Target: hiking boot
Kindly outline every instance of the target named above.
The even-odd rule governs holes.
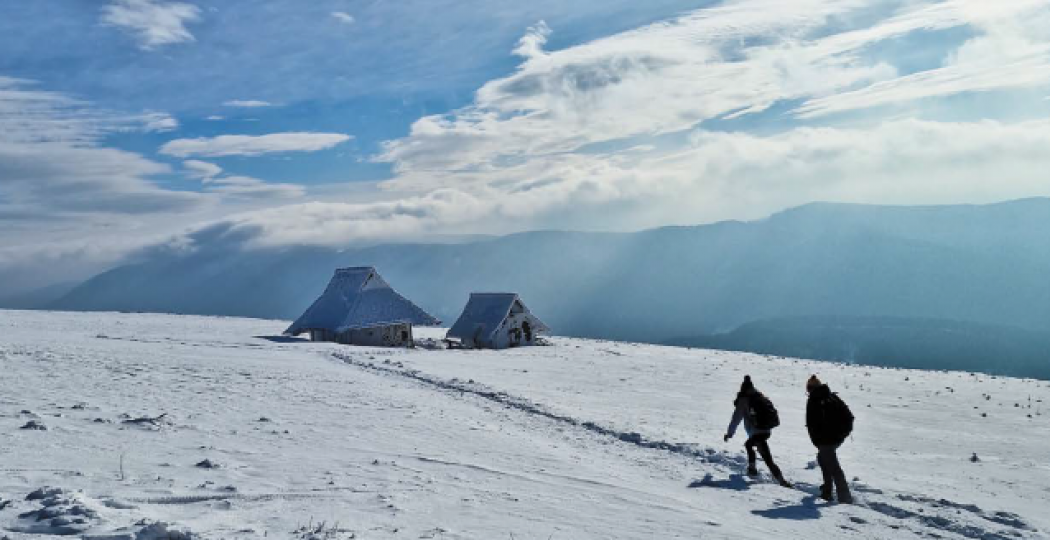
[[[819,497],[824,500],[830,502],[832,499],[832,486],[825,484],[820,486],[820,493]]]
[[[749,465],[747,469],[746,474],[750,477],[758,477],[759,473],[756,466],[754,465]]]
[[[838,502],[841,504],[852,504],[853,500],[851,495],[847,495],[843,496],[841,494],[838,498]]]
[[[777,480],[780,486],[787,488],[794,488],[793,484],[792,484],[782,477],[778,478],[777,479]]]

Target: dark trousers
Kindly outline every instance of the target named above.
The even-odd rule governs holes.
[[[774,461],[767,442],[772,434],[766,433],[764,434],[757,434],[750,437],[744,444],[748,458],[749,467],[754,467],[756,463],[756,456],[755,449],[757,449],[763,460],[769,468],[775,479],[781,479],[782,475],[781,471]]]
[[[837,493],[837,498],[839,502],[853,502],[847,481],[837,456],[837,450],[840,445],[822,445],[817,447],[818,451],[817,460],[822,472],[824,485],[823,490],[830,494],[833,487]]]

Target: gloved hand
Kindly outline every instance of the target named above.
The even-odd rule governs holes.
[[[729,438],[730,440],[730,436],[729,434],[725,434],[724,437],[724,442],[728,442]]]

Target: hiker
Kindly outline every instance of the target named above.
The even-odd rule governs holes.
[[[733,437],[739,424],[742,420],[749,439],[744,443],[748,458],[747,475],[754,477],[758,476],[755,447],[778,483],[785,487],[793,487],[783,477],[782,472],[773,460],[768,444],[773,429],[779,425],[778,413],[770,400],[761,393],[756,390],[749,376],[745,376],[734,403],[735,409],[724,440],[726,442]]]
[[[806,382],[806,388],[809,395],[806,410],[807,427],[811,441],[818,451],[817,460],[823,475],[823,483],[820,489],[820,497],[828,501],[832,501],[832,490],[836,490],[838,502],[848,504],[853,502],[847,481],[836,452],[852,431],[854,418],[848,407],[837,394],[833,392],[814,375]]]

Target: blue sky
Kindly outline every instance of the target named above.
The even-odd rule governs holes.
[[[0,239],[0,294],[87,275],[159,245],[192,250],[201,230],[231,230],[229,250],[305,244],[335,246],[445,234],[492,234],[544,228],[619,230],[761,217],[782,208],[817,200],[894,204],[976,203],[1050,194],[1043,172],[1050,163],[1050,0],[795,0],[652,1],[334,0],[42,0],[0,3],[0,222],[6,232]]]
[[[188,35],[155,45],[142,36],[139,29],[105,23],[105,2],[49,0],[6,4],[0,26],[0,48],[10,53],[0,57],[0,74],[35,81],[39,87],[87,100],[96,106],[124,112],[162,111],[178,118],[178,133],[114,134],[105,143],[144,154],[173,138],[300,131],[353,133],[354,141],[337,149],[314,153],[302,159],[224,160],[234,171],[250,175],[268,173],[267,180],[322,183],[389,178],[390,165],[366,162],[382,141],[405,135],[414,119],[459,108],[471,102],[474,90],[488,80],[512,72],[517,62],[509,53],[526,28],[544,17],[565,25],[556,43],[566,46],[673,16],[704,3],[663,0],[640,9],[634,1],[605,2],[601,10],[565,2],[531,2],[523,6],[476,1],[322,1],[144,2],[110,3],[129,12],[179,4],[196,7],[181,23]],[[269,107],[235,107],[223,105],[235,101],[269,102]]]

